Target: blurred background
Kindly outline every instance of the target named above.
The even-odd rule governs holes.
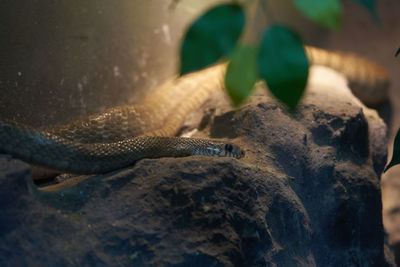
[[[121,0],[111,3],[106,0],[72,1],[67,0],[55,1],[48,0],[38,1],[22,0],[20,1],[1,1],[0,6],[0,112],[1,116],[36,126],[57,124],[116,105],[134,102],[141,98],[146,91],[150,90],[175,73],[177,59],[177,48],[185,27],[197,15],[205,8],[216,1],[187,1],[187,5],[179,4],[174,6],[172,0],[144,1]]]
[[[121,0],[117,1],[99,0],[76,1],[66,0],[53,1],[47,0],[0,1],[0,117],[11,119],[37,127],[55,125],[117,105],[137,102],[148,92],[177,72],[178,51],[184,31],[190,22],[211,6],[224,1],[210,0]],[[366,9],[351,1],[343,1],[344,11],[343,26],[340,31],[327,30],[305,19],[294,7],[291,0],[269,0],[267,19],[255,0],[249,6],[249,13],[251,17],[245,37],[249,41],[258,40],[267,23],[282,22],[296,29],[307,44],[338,50],[352,51],[375,61],[386,67],[392,76],[392,84],[390,89],[391,105],[385,108],[392,111],[387,121],[390,128],[390,154],[394,135],[400,126],[400,56],[396,58],[395,53],[400,46],[400,0],[376,0],[380,24],[375,23]],[[389,242],[400,252],[400,165],[391,169],[382,179],[384,225],[389,235]]]

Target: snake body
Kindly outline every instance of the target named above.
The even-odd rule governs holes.
[[[2,122],[0,125],[0,131],[4,139],[2,141],[2,149],[7,152],[25,161],[61,171],[80,174],[104,173],[125,167],[142,158],[179,157],[194,155],[217,156],[241,157],[242,153],[240,149],[233,145],[204,139],[154,136],[145,136],[127,139],[111,143],[95,143],[87,144],[69,140],[50,133],[40,132],[31,128],[11,122]]]
[[[206,100],[216,91],[223,89],[223,80],[227,63],[223,63],[166,82],[144,99],[140,104],[119,106],[107,110],[100,114],[96,114],[62,126],[41,131],[13,122],[0,120],[0,151],[10,154],[27,162],[64,172],[83,174],[103,173],[128,166],[143,158],[178,157],[193,155],[224,156],[240,158],[243,154],[239,147],[228,143],[203,139],[174,137],[182,125],[187,114],[194,110]],[[312,47],[305,47],[310,63],[331,67],[343,73],[357,89],[353,92],[367,105],[376,105],[382,103],[387,97],[388,75],[385,69],[365,59],[354,55],[328,51]]]

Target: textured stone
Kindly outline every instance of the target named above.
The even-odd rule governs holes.
[[[38,191],[29,179],[26,165],[8,158],[0,159],[0,265],[119,265],[144,266],[387,266],[390,251],[384,256],[384,233],[382,223],[379,177],[385,162],[386,127],[374,111],[368,110],[351,95],[338,73],[322,68],[313,70],[309,88],[298,113],[290,114],[278,103],[258,89],[248,104],[233,112],[221,98],[213,98],[197,113],[206,114],[203,119],[195,113],[185,126],[189,129],[201,119],[201,130],[194,135],[200,137],[229,138],[247,151],[244,159],[199,157],[151,159],[142,160],[129,168],[89,179],[76,186],[54,193]]]

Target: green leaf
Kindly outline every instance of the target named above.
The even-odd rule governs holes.
[[[394,141],[393,152],[392,160],[390,162],[385,168],[384,171],[385,172],[390,168],[400,163],[400,128],[397,133]]]
[[[234,105],[237,106],[241,104],[250,94],[256,82],[258,77],[257,70],[257,60],[256,62],[257,51],[254,47],[248,46],[243,45],[236,48],[230,58],[225,78],[225,86],[230,97]]]
[[[223,56],[229,54],[234,48],[242,32],[245,22],[245,15],[242,7],[237,4],[222,4],[208,11],[191,25],[185,35],[181,50],[181,60],[180,73],[181,75],[201,69],[214,63]]]
[[[306,16],[312,20],[324,26],[334,29],[340,28],[340,22],[342,14],[342,8],[340,0],[293,0],[298,9]]]
[[[376,21],[379,21],[378,15],[376,11],[376,4],[375,0],[350,0],[352,1],[360,4],[365,7]]]
[[[260,75],[266,82],[272,94],[288,106],[291,111],[294,111],[302,95],[307,84],[309,64],[301,39],[294,32],[282,25],[274,25],[269,28],[264,35],[260,46],[258,58],[258,67]]]

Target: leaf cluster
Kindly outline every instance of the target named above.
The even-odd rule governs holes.
[[[229,3],[216,6],[208,10],[191,24],[184,37],[181,49],[181,60],[180,71],[181,75],[207,67],[221,60],[229,60],[225,81],[226,89],[234,105],[238,106],[250,95],[255,83],[259,80],[265,81],[271,93],[288,107],[290,111],[294,111],[302,96],[307,83],[309,64],[301,38],[292,30],[282,24],[275,24],[266,28],[260,43],[251,45],[239,43],[246,22],[245,7],[237,3]],[[293,0],[298,10],[308,18],[322,25],[332,29],[340,28],[342,9],[340,0]],[[376,17],[374,0],[352,0],[363,5]]]
[[[233,104],[238,107],[250,94],[257,80],[263,80],[272,94],[293,112],[300,100],[307,84],[309,64],[302,40],[294,31],[281,24],[275,24],[266,28],[260,43],[255,45],[239,43],[246,20],[244,6],[237,3],[220,4],[208,10],[191,24],[184,37],[181,52],[181,60],[180,71],[181,75],[202,69],[216,63],[221,60],[229,61],[225,78],[225,86]],[[292,0],[299,11],[309,19],[325,27],[332,29],[339,29],[342,13],[342,8],[340,0]],[[400,163],[400,128],[395,139],[392,159],[384,171]],[[379,22],[376,10],[375,0],[350,0],[362,5],[368,10],[375,21]],[[400,54],[400,47],[396,54]]]

